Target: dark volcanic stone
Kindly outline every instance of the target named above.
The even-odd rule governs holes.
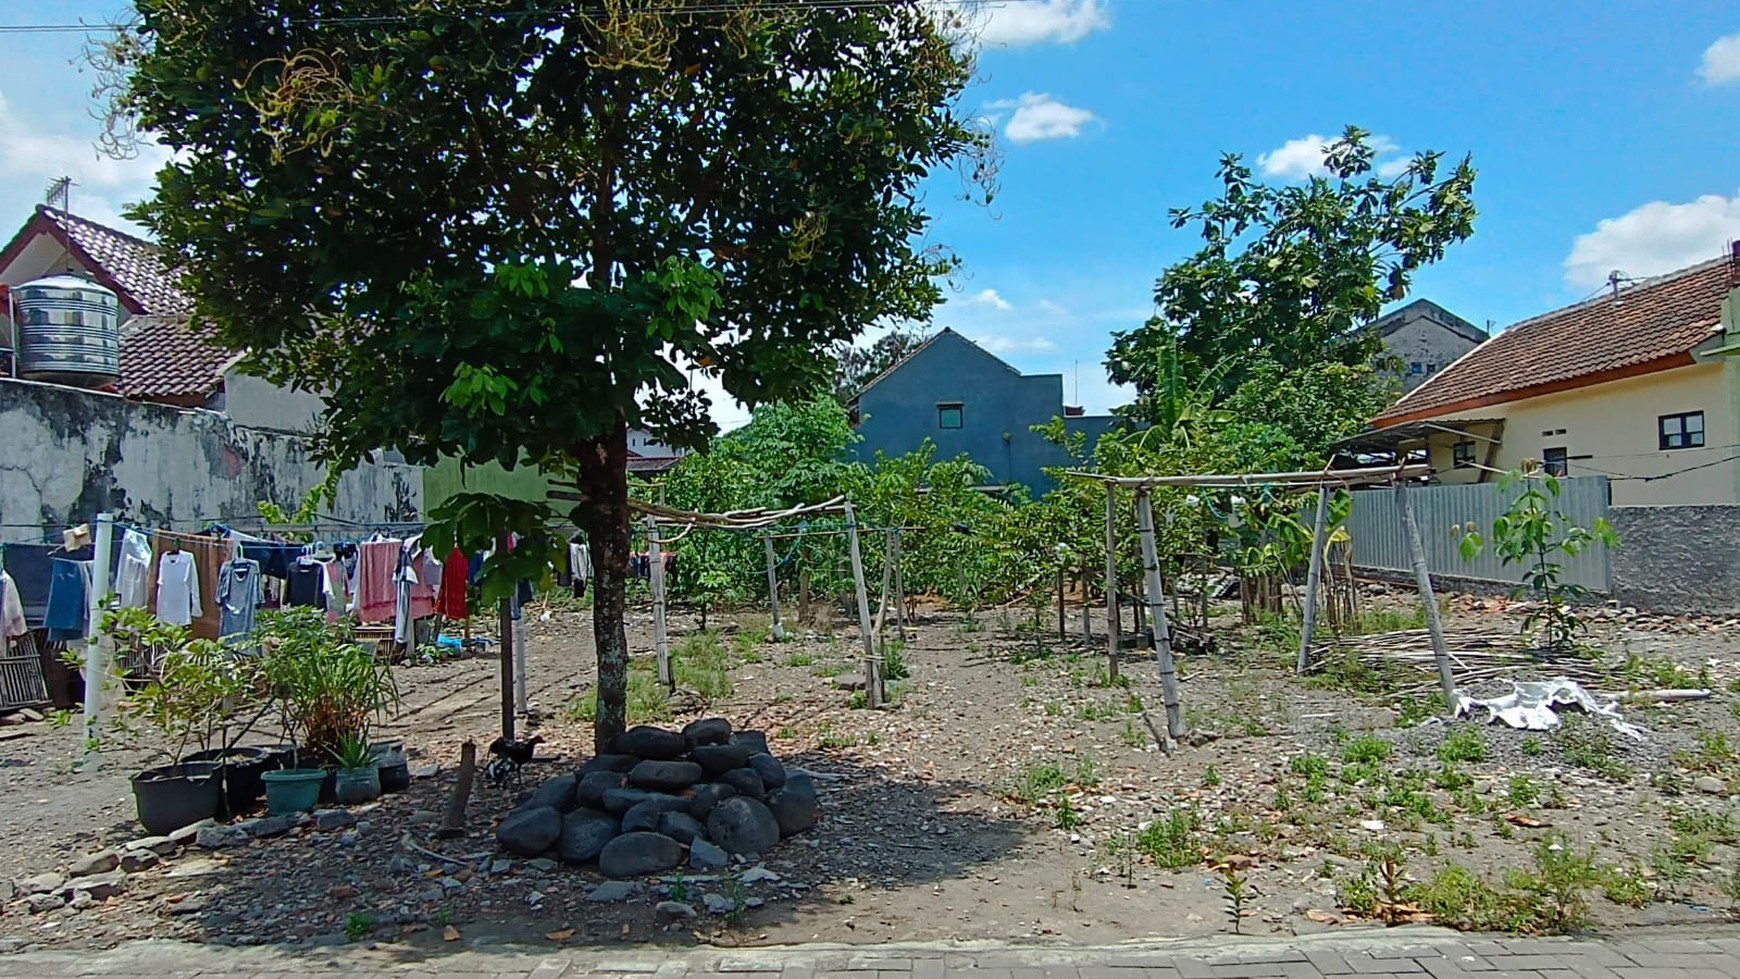
[[[688,811],[690,815],[703,822],[719,803],[738,794],[733,786],[721,783],[709,783],[697,787],[691,799]]]
[[[746,766],[752,753],[747,745],[735,744],[704,745],[694,748],[690,753],[691,759],[703,769],[707,776],[715,778],[727,771]]]
[[[748,766],[760,777],[765,788],[770,791],[777,789],[784,785],[787,779],[787,774],[783,765],[770,754],[758,753],[748,758]]]
[[[574,774],[566,774],[547,779],[520,808],[531,809],[546,807],[554,808],[563,813],[572,812],[579,804],[576,798],[576,787],[578,780]]]
[[[615,818],[597,811],[582,809],[569,814],[564,818],[562,831],[557,846],[558,856],[566,863],[576,865],[588,863],[597,860],[605,845],[619,834],[619,824]]]
[[[657,828],[660,833],[687,845],[698,838],[705,839],[705,827],[697,820],[685,812],[667,812],[660,815]]]
[[[647,760],[637,765],[628,775],[628,783],[632,786],[651,790],[672,792],[685,790],[702,779],[702,766],[690,761],[661,761]]]
[[[563,815],[552,806],[518,810],[503,819],[497,830],[497,839],[502,848],[520,856],[537,857],[554,845],[562,833],[563,825]]]
[[[605,771],[594,771],[579,778],[575,793],[577,801],[580,805],[603,809],[603,798],[609,790],[622,788],[626,778],[621,772]]]
[[[678,758],[689,748],[683,736],[677,732],[646,725],[630,728],[614,739],[612,746],[616,753],[631,755],[644,759],[667,760]]]
[[[728,720],[723,718],[706,718],[689,723],[682,729],[682,734],[689,748],[705,745],[715,745],[728,743],[732,737],[732,726]]]
[[[581,778],[596,772],[609,772],[626,773],[642,760],[634,755],[620,754],[601,754],[589,759],[576,769],[575,774]]]
[[[603,795],[602,801],[604,809],[611,814],[620,816],[636,805],[652,799],[676,799],[677,797],[664,793],[656,793],[642,789],[626,788],[608,789]]]
[[[718,782],[732,786],[739,796],[760,800],[765,797],[765,787],[759,775],[753,770],[746,768],[740,768],[725,773],[718,777]]]
[[[605,845],[599,857],[599,869],[607,877],[624,878],[664,872],[681,866],[684,856],[683,846],[674,839],[652,832],[633,832],[617,837]]]
[[[738,731],[732,738],[732,743],[746,745],[752,753],[771,753],[765,732],[753,730]]]
[[[770,795],[767,803],[778,823],[782,838],[806,831],[816,825],[821,815],[819,801],[813,781],[807,774],[792,774],[784,786]]]
[[[759,854],[769,852],[780,841],[780,826],[772,812],[761,802],[739,796],[723,802],[713,810],[707,821],[709,839],[731,854]]]
[[[657,830],[660,816],[667,812],[686,812],[689,800],[672,796],[656,795],[638,803],[626,811],[622,817],[621,828],[623,833]]]

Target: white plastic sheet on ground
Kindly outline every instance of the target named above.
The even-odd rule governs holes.
[[[1462,716],[1480,708],[1486,708],[1488,723],[1497,720],[1517,729],[1540,731],[1552,730],[1562,723],[1555,709],[1561,706],[1576,706],[1591,715],[1602,717],[1618,732],[1639,741],[1644,740],[1644,730],[1621,719],[1616,702],[1601,703],[1577,682],[1564,677],[1541,681],[1513,681],[1513,690],[1507,694],[1486,698],[1475,698],[1465,694],[1457,694],[1456,716]]]

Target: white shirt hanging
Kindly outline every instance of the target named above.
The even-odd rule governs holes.
[[[149,537],[136,530],[129,529],[124,532],[121,547],[121,557],[117,574],[116,591],[120,606],[124,608],[144,608],[149,605],[150,583],[149,577],[152,552]]]
[[[200,589],[197,569],[193,554],[187,551],[165,552],[160,558],[157,587],[157,619],[168,624],[186,626],[203,614],[199,596]]]

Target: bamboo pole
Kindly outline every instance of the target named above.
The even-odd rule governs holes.
[[[1318,597],[1321,583],[1327,531],[1327,510],[1328,488],[1320,486],[1318,492],[1312,549],[1310,557],[1306,597],[1303,612],[1302,634],[1297,666],[1297,674],[1304,675],[1310,667],[1310,650],[1316,624]]]
[[[1169,751],[1185,731],[1180,707],[1176,671],[1166,616],[1165,599],[1160,582],[1157,541],[1150,494],[1146,489],[1137,489],[1136,500],[1147,594],[1145,599],[1152,624],[1153,645],[1162,683],[1163,701],[1167,716],[1167,741],[1165,746]]]
[[[895,603],[898,640],[903,644],[908,642],[903,568],[904,570],[903,540],[901,530],[895,529],[892,533],[894,547]]]
[[[648,541],[648,567],[653,609],[658,681],[669,692],[675,692],[676,685],[671,657],[668,634],[663,554],[658,525],[655,518],[649,516],[645,519]]]
[[[854,580],[864,661],[864,674],[867,705],[873,708],[882,706],[886,696],[882,681],[880,665],[875,656],[867,592],[861,554],[859,536],[854,507],[849,499],[845,504],[849,553]]]
[[[1428,629],[1440,683],[1448,711],[1454,713],[1457,701],[1455,681],[1424,552],[1423,544],[1404,480],[1396,480],[1395,493],[1410,551],[1411,560],[1421,600],[1424,604]]]
[[[1121,628],[1118,595],[1116,541],[1116,516],[1115,485],[1108,483],[1106,488],[1105,522],[1106,526],[1105,575],[1105,593],[1107,609],[1107,637],[1108,678],[1115,682],[1119,675],[1119,647]]]
[[[892,586],[893,564],[893,535],[884,535],[883,574],[879,598],[874,621],[874,633],[879,642],[884,639],[887,622],[888,606]]]
[[[781,641],[786,637],[781,618],[778,590],[777,557],[771,536],[763,536],[766,554],[766,570],[772,619],[771,634],[774,641]]]

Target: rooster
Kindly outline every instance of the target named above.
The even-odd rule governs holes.
[[[486,767],[486,774],[498,787],[511,783],[518,785],[522,766],[532,761],[537,746],[545,741],[541,735],[535,735],[523,741],[502,737],[497,738],[488,746],[492,759]]]

